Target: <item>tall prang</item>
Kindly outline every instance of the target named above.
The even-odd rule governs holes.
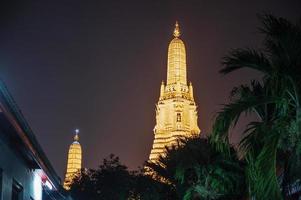
[[[65,176],[64,185],[63,185],[66,190],[69,190],[73,179],[78,172],[80,172],[82,165],[82,150],[81,146],[79,142],[79,134],[78,136],[79,131],[77,128],[75,131],[75,134],[73,142],[70,146],[69,148],[67,162],[67,167]]]
[[[181,34],[178,22],[176,22],[173,34],[174,37],[170,43],[168,49],[167,72],[167,80],[166,84],[162,81],[159,100],[156,106],[156,124],[154,128],[154,140],[151,152],[149,158],[150,162],[156,162],[160,155],[164,156],[165,146],[170,146],[174,144],[176,145],[179,137],[192,137],[200,134],[200,130],[198,126],[197,106],[194,100],[192,83],[187,84],[186,55],[185,45],[180,38]]]

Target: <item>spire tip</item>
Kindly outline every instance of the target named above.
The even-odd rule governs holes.
[[[176,21],[175,26],[174,32],[173,33],[174,37],[178,38],[180,35],[181,35],[179,26],[178,21]]]
[[[79,129],[75,129],[75,132],[74,141],[79,141],[79,134],[78,136],[79,132]]]

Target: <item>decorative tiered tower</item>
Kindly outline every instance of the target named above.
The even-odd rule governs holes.
[[[68,190],[70,189],[70,185],[72,182],[72,180],[76,174],[77,173],[81,170],[82,156],[82,151],[81,146],[79,142],[79,134],[78,136],[79,131],[80,130],[76,129],[73,143],[70,145],[68,155],[67,166],[64,183],[64,187],[67,191]]]
[[[182,40],[179,38],[181,34],[178,23],[176,22],[173,35],[174,37],[170,43],[168,49],[167,74],[167,81],[166,85],[162,82],[160,91],[160,95],[158,103],[156,106],[156,124],[154,130],[154,140],[152,150],[149,158],[151,162],[156,162],[160,155],[164,156],[165,146],[169,146],[173,144],[177,144],[177,139],[180,137],[192,137],[200,134],[200,130],[197,121],[197,107],[194,100],[192,83],[187,84],[186,59],[186,55],[185,46]]]

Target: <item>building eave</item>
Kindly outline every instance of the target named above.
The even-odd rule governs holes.
[[[0,103],[1,111],[5,116],[5,117],[13,127],[18,138],[22,140],[22,145],[24,145],[24,150],[26,155],[30,156],[32,160],[39,168],[43,170],[52,183],[56,189],[61,189],[60,179],[51,164],[39,143],[38,142],[32,130],[28,124],[16,103],[5,85],[1,79],[0,81]]]

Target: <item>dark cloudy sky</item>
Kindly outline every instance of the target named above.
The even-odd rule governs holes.
[[[129,1],[122,0],[94,1],[65,0],[0,2],[0,76],[5,82],[32,128],[53,165],[60,176],[64,175],[68,148],[73,138],[73,130],[78,127],[81,131],[80,138],[83,149],[84,167],[96,167],[104,157],[111,153],[118,155],[124,163],[133,169],[141,165],[148,158],[153,138],[153,128],[155,124],[155,104],[158,100],[161,81],[166,79],[167,46],[172,37],[174,22],[178,20],[182,30],[182,37],[187,47],[188,79],[193,82],[199,113],[199,125],[204,133],[209,132],[213,117],[220,104],[227,102],[229,92],[233,86],[259,76],[250,71],[242,71],[226,77],[219,75],[221,57],[231,48],[248,46],[255,47],[260,45],[261,36],[256,29],[259,25],[256,14],[262,12],[267,12],[294,20],[300,17],[301,0],[223,0],[173,1],[169,0]]]

